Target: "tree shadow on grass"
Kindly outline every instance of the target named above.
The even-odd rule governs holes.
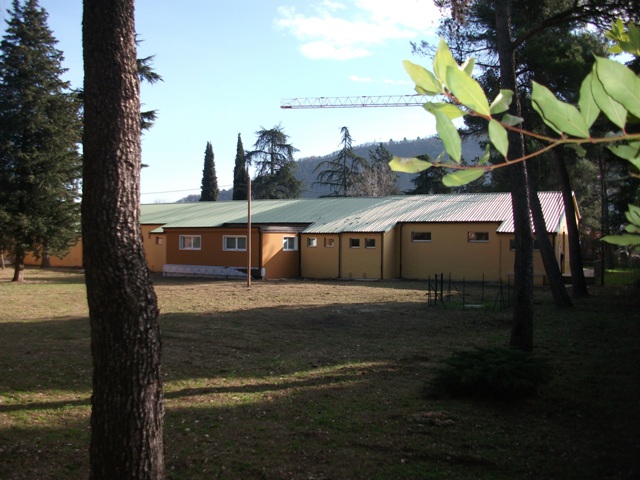
[[[577,338],[571,322],[550,322],[539,327],[561,329],[546,340],[557,355],[563,355],[563,369],[577,361],[581,367],[520,408],[505,410],[494,405],[421,398],[419,392],[434,363],[454,349],[466,346],[493,344],[507,336],[508,324],[486,321],[487,312],[446,312],[409,302],[373,304],[335,304],[324,306],[284,306],[225,312],[173,313],[161,316],[166,394],[165,432],[167,471],[170,479],[278,479],[285,478],[366,479],[427,478],[434,473],[443,478],[528,478],[533,471],[538,478],[634,478],[639,440],[635,426],[638,414],[632,367],[595,370],[590,360],[615,338],[612,326],[601,322],[590,327],[584,318],[579,325],[585,331]],[[48,321],[0,323],[0,390],[4,398],[0,408],[0,479],[45,478],[74,479],[88,477],[88,394],[90,387],[89,325],[86,318],[62,318]],[[614,385],[618,390],[610,409],[625,410],[626,423],[608,416],[613,410],[600,410],[609,400]],[[628,342],[634,335],[627,324],[620,337]],[[604,367],[615,359],[610,356],[601,360]],[[636,355],[625,347],[618,354]],[[588,392],[597,384],[601,393]],[[573,339],[565,356],[567,339]],[[597,396],[602,403],[589,403]]]

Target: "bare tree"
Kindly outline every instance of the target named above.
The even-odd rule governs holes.
[[[354,196],[377,197],[396,195],[401,193],[397,185],[397,179],[398,175],[392,171],[389,165],[389,161],[393,158],[393,154],[380,143],[375,149],[369,151],[370,162],[365,165],[363,170],[355,175],[352,188]]]

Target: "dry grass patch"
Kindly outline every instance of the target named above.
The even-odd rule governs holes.
[[[640,424],[640,335],[636,302],[628,290],[593,288],[594,295],[569,311],[556,311],[544,290],[536,292],[536,352],[551,360],[555,375],[536,398],[513,404],[422,397],[422,389],[440,361],[461,347],[506,345],[511,313],[489,309],[462,310],[460,303],[427,307],[424,284],[417,282],[324,282],[302,281],[255,282],[250,290],[243,282],[155,278],[160,304],[166,403],[165,429],[167,468],[170,479],[469,479],[559,478],[566,479],[627,479],[639,474],[640,438],[636,425]],[[0,280],[0,479],[79,479],[88,477],[90,372],[89,327],[81,272],[28,270],[26,286],[12,285],[6,270]],[[471,290],[469,298],[479,305],[479,290]],[[486,293],[490,305],[494,294]]]

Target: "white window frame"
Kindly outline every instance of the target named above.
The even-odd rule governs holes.
[[[286,251],[297,251],[298,249],[298,237],[296,236],[284,236],[283,239],[283,250]],[[289,246],[290,241],[293,241],[293,247]]]
[[[370,249],[375,249],[376,247],[376,239],[374,238],[365,238],[365,243],[364,241],[365,248]]]
[[[360,248],[360,238],[349,238],[349,248]]]
[[[179,250],[201,250],[201,235],[179,235]]]
[[[428,232],[412,231],[411,234],[411,242],[416,243],[427,243],[432,242],[432,232]],[[414,238],[417,236],[428,236],[428,239],[418,239]]]
[[[315,237],[308,237],[307,240],[307,247],[312,248],[318,247],[317,246],[317,238]]]
[[[223,251],[247,251],[247,235],[223,235]],[[230,247],[227,245],[227,241],[233,239],[236,247]],[[240,238],[244,240],[244,248],[238,247],[239,242]]]

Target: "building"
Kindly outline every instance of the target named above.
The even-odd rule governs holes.
[[[248,222],[249,204],[245,201],[231,201],[141,205],[141,226],[149,269],[166,275],[233,277],[245,277],[250,265],[253,277],[270,279],[302,277],[320,279],[424,279],[442,273],[454,279],[504,281],[513,275],[514,253],[514,227],[509,193],[398,196],[375,198],[330,198],[277,200],[255,200],[251,202],[251,223]],[[556,259],[562,272],[567,272],[569,263],[565,212],[561,192],[540,192],[539,196]],[[537,253],[534,258],[535,282],[541,284],[545,279],[541,258]],[[75,248],[67,258],[77,264],[78,255]],[[52,264],[64,265],[66,258]]]

